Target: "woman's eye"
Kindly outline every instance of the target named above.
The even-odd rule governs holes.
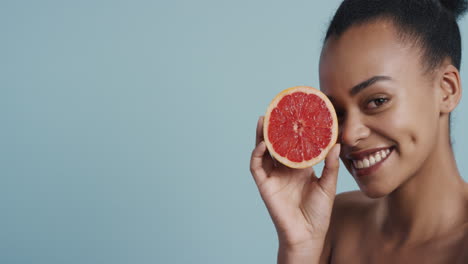
[[[375,98],[377,99],[372,99],[372,100],[368,102],[367,107],[368,109],[372,109],[377,108],[386,103],[389,100],[386,98]]]

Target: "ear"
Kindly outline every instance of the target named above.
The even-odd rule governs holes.
[[[441,114],[444,113],[448,114],[453,111],[458,104],[461,98],[462,90],[460,77],[459,72],[457,68],[450,64],[443,67],[441,74],[442,73],[439,86],[440,86],[440,93],[439,103]]]

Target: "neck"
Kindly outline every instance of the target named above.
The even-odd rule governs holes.
[[[466,222],[467,188],[457,168],[455,158],[450,143],[439,139],[438,143],[420,170],[410,177],[408,181],[393,192],[381,200],[379,208],[381,217],[381,229],[385,237],[396,240],[400,244],[413,244],[428,241],[433,238],[446,234]]]

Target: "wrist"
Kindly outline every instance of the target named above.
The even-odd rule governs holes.
[[[278,253],[278,264],[290,264],[295,263],[293,264],[308,263],[308,264],[315,263],[319,263],[320,257],[322,253],[324,241],[309,241],[304,243],[291,245],[291,244],[280,243]]]
[[[279,250],[287,251],[288,252],[299,253],[308,252],[321,251],[323,248],[325,240],[325,238],[322,239],[318,239],[310,240],[298,243],[292,243],[279,240]]]
[[[322,248],[317,245],[304,246],[306,245],[298,247],[299,246],[293,247],[284,247],[280,246],[278,252],[278,264],[312,264],[319,263],[320,257],[322,252]]]

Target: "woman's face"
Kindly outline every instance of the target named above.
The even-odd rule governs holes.
[[[320,61],[320,86],[323,92],[330,97],[337,111],[340,131],[339,140],[342,145],[341,159],[355,179],[363,192],[370,197],[379,197],[389,194],[418,171],[429,158],[438,138],[439,128],[439,111],[437,107],[436,86],[424,72],[420,58],[420,49],[410,42],[404,43],[397,37],[395,29],[390,22],[381,21],[351,27],[338,38],[332,37],[325,42]]]

